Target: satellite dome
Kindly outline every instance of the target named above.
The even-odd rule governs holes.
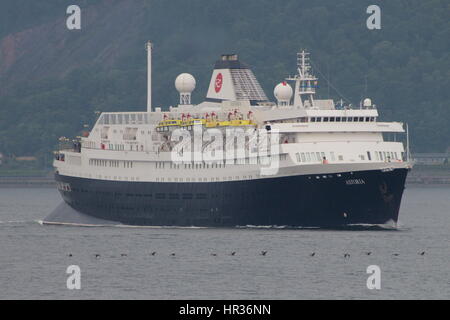
[[[283,83],[279,83],[274,89],[274,95],[278,101],[289,101],[291,98],[293,94],[293,90],[291,86],[286,82],[281,82]]]
[[[175,81],[175,86],[178,92],[183,93],[190,93],[194,90],[196,85],[196,81],[194,77],[191,74],[187,73],[183,73],[179,75],[178,75]]]
[[[363,105],[365,107],[370,107],[372,106],[372,102],[370,98],[366,98],[365,100],[364,98]]]

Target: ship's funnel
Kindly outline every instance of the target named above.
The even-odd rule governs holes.
[[[252,105],[258,105],[258,103],[267,102],[268,100],[266,95],[253,73],[248,66],[238,60],[238,56],[234,54],[221,55],[221,59],[216,62],[207,94],[206,101],[216,102],[229,101],[249,100]]]

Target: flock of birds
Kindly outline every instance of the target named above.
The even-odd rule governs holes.
[[[268,252],[269,251],[265,250],[261,251],[259,255],[264,256],[266,256]],[[344,253],[343,256],[346,259],[350,258],[350,254],[348,253]],[[97,253],[93,255],[96,259],[100,259],[101,255]],[[233,251],[228,254],[231,256],[235,256],[237,251]],[[154,251],[150,253],[151,256],[155,256],[158,252]],[[369,256],[373,253],[370,251],[366,252],[365,251],[365,255]],[[425,251],[423,251],[418,253],[418,255],[424,256],[425,255]],[[316,256],[316,252],[313,252],[308,255],[312,257]],[[121,253],[120,256],[122,257],[126,257],[129,256],[125,253]],[[392,256],[396,256],[396,257],[400,255],[399,253],[393,253]],[[170,256],[175,257],[176,255],[173,251],[170,255]],[[70,253],[66,256],[70,257],[73,257],[73,253]],[[217,253],[212,253],[209,255],[213,256],[217,256]]]

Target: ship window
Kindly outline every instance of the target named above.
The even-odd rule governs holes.
[[[311,153],[311,158],[313,162],[316,162],[317,160],[316,153],[314,152]]]
[[[334,122],[335,121],[335,117],[330,117],[330,122]]]
[[[125,127],[125,133],[123,135],[123,140],[136,140],[136,135],[138,128],[131,128],[127,127],[126,129]]]
[[[328,117],[324,117],[323,120],[324,122],[328,122],[329,120],[329,118]]]
[[[369,161],[373,160],[371,159],[371,155],[369,151],[367,151],[367,156]]]
[[[365,120],[367,122],[371,121],[370,120],[370,117],[366,117]]]
[[[381,152],[379,152],[380,160],[383,161],[384,160],[383,155],[383,153]]]
[[[110,127],[108,126],[104,126],[101,130],[101,139],[108,139],[108,132]]]
[[[336,122],[341,122],[341,117],[336,117]]]
[[[323,152],[321,152],[321,158],[324,159],[325,157],[325,153]]]
[[[353,118],[351,117],[347,117],[347,121],[350,122],[354,121],[353,120]]]
[[[379,161],[379,157],[378,152],[375,151],[374,154],[375,154],[375,158],[378,162]]]
[[[358,121],[358,117],[353,117],[353,121],[356,122]]]
[[[191,199],[193,198],[193,194],[189,193],[183,193],[182,195],[182,199]]]
[[[316,118],[315,117],[311,117],[311,122],[316,122]]]
[[[334,152],[330,152],[330,156],[332,161],[335,161],[335,156]]]
[[[317,161],[321,161],[321,157],[320,152],[316,152]]]
[[[167,196],[163,193],[156,193],[155,198],[158,199],[165,199],[166,197]]]
[[[302,162],[306,162],[305,152],[304,154],[302,151],[301,156]]]
[[[340,155],[338,156],[338,160],[343,161],[343,157],[344,156]]]
[[[311,157],[309,152],[307,153],[306,154],[306,158],[307,162],[310,162],[311,161]]]
[[[341,120],[342,122],[346,122],[347,121],[347,117],[342,117]]]
[[[322,118],[321,117],[317,117],[316,120],[316,122],[321,122],[322,120]]]
[[[301,162],[300,154],[298,153],[296,153],[296,157],[298,162]]]
[[[362,122],[364,122],[364,117],[359,117],[359,121]]]

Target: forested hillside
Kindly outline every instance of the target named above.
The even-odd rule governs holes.
[[[299,0],[129,0],[79,1],[53,0],[45,1],[1,0],[0,5],[0,152],[7,155],[36,155],[41,159],[53,149],[59,136],[78,135],[84,123],[93,124],[95,111],[144,110],[146,98],[146,62],[144,45],[147,40],[154,41],[154,104],[164,107],[177,102],[177,94],[172,83],[179,72],[190,72],[196,77],[198,86],[193,96],[194,102],[200,102],[205,94],[213,62],[223,53],[235,52],[250,65],[270,98],[275,84],[295,71],[296,53],[301,47],[309,50],[320,82],[319,96],[347,100],[357,105],[362,97],[369,96],[377,104],[384,119],[409,122],[413,152],[444,151],[450,146],[450,2],[446,0],[394,0],[390,1],[332,0],[303,1]],[[82,29],[70,31],[66,28],[66,7],[75,2],[82,8]],[[366,26],[366,9],[371,3],[381,6],[382,30],[368,30]]]

